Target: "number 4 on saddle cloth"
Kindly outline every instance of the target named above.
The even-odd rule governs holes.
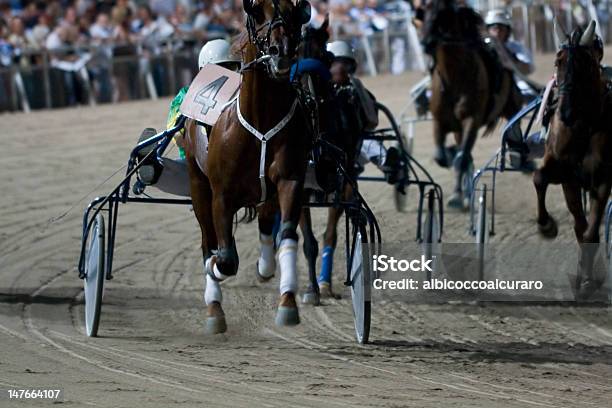
[[[229,104],[238,93],[241,80],[241,74],[213,64],[208,64],[203,66],[190,86],[184,98],[180,107],[180,113],[187,117],[211,126],[215,124],[225,106]]]
[[[224,108],[233,102],[238,93],[241,80],[240,74],[217,65],[211,64],[205,64],[189,86],[181,89],[171,103],[167,123],[167,128],[172,128],[181,114],[200,123],[197,130],[197,148],[207,151],[208,141],[208,133],[219,117]],[[175,140],[179,147],[179,161],[164,157],[162,163],[154,159],[139,169],[139,177],[144,185],[155,185],[160,190],[179,195],[188,195],[188,181],[181,140],[183,136],[183,131],[175,135]],[[139,142],[147,139],[156,133],[154,129],[145,129],[140,137]],[[154,146],[140,150],[139,157],[146,156]],[[198,163],[201,168],[205,169],[205,163]]]

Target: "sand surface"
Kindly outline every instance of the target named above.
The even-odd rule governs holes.
[[[236,239],[242,265],[238,277],[223,285],[229,332],[218,336],[204,336],[203,276],[198,227],[190,208],[134,204],[121,207],[114,267],[115,278],[106,285],[99,339],[84,336],[82,281],[77,278],[76,265],[80,243],[82,209],[90,199],[109,190],[118,178],[99,188],[56,223],[48,223],[126,162],[130,150],[143,127],[164,125],[169,100],[163,100],[0,116],[0,160],[2,164],[0,225],[0,388],[62,387],[65,406],[140,407],[286,407],[337,406],[406,407],[508,407],[523,406],[556,407],[612,406],[612,315],[609,308],[562,305],[418,305],[395,302],[374,303],[370,346],[358,346],[354,340],[349,292],[340,300],[326,300],[321,307],[301,307],[302,325],[293,329],[278,329],[273,322],[278,280],[261,286],[252,271],[258,252],[256,224],[239,226]],[[529,175],[504,174],[499,178],[496,229],[492,242],[540,242],[535,226],[535,195]],[[362,190],[382,226],[385,242],[414,240],[417,201],[411,194],[406,213],[396,213],[389,185],[363,182]],[[420,75],[366,77],[365,84],[398,115],[406,103],[409,88]],[[452,185],[452,173],[433,164],[430,123],[418,125],[414,154],[448,193]],[[549,208],[560,224],[559,242],[573,242],[573,228],[558,186],[550,188]],[[446,215],[444,242],[471,242],[467,214],[449,211]],[[480,166],[499,146],[499,132],[477,142],[473,156]],[[543,83],[553,69],[551,56],[538,57],[537,79]],[[314,211],[316,236],[321,237],[325,212]],[[302,253],[299,260],[302,285],[307,278]],[[31,404],[0,401],[2,408]],[[337,251],[336,262],[342,264],[342,251]]]

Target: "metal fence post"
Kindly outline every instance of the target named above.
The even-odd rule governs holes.
[[[26,113],[28,113],[31,111],[27,93],[26,92],[20,70],[16,69],[12,78],[15,84],[16,89],[20,97],[22,110]]]
[[[16,84],[14,80],[14,76],[17,69],[13,66],[15,65],[10,65],[8,75],[9,73],[9,79],[11,110],[17,110],[18,108],[18,97],[17,95]]]
[[[42,66],[43,82],[45,102],[45,107],[49,110],[52,106],[51,91],[49,66],[48,53],[44,52],[42,54]]]
[[[374,76],[377,75],[377,70],[372,51],[370,44],[366,35],[362,35],[360,39],[362,43],[366,57],[367,64],[370,72],[370,75]]]
[[[173,95],[176,91],[176,80],[175,63],[175,59],[172,52],[172,47],[170,43],[166,49],[166,55],[168,63],[168,79],[170,90],[170,94]]]

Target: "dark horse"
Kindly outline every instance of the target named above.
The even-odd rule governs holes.
[[[207,154],[198,139],[194,120],[187,123],[186,152],[194,211],[202,231],[202,246],[206,279],[205,300],[207,307],[207,332],[218,333],[226,331],[225,317],[221,306],[222,298],[219,282],[237,273],[239,261],[233,234],[234,216],[242,208],[253,208],[259,204],[259,228],[271,236],[276,208],[280,207],[281,220],[280,241],[278,256],[281,274],[280,285],[280,298],[276,319],[278,325],[292,325],[300,322],[295,297],[297,290],[297,227],[300,216],[304,178],[311,143],[296,98],[296,94],[288,79],[289,72],[301,34],[301,27],[309,18],[310,6],[307,1],[301,0],[296,4],[289,0],[244,0],[243,4],[247,15],[247,31],[241,35],[236,46],[242,52],[243,76],[237,102],[224,110],[209,135]]]
[[[317,141],[309,155],[316,167],[309,166],[309,185],[306,185],[304,199],[308,199],[314,192],[320,199],[322,195],[333,194],[339,189],[343,200],[348,201],[352,199],[352,188],[345,179],[343,185],[338,185],[337,165],[340,164],[350,172],[354,167],[360,137],[358,109],[354,95],[348,95],[331,86],[329,68],[332,56],[325,48],[329,39],[328,28],[328,19],[318,28],[307,27],[303,30],[302,41],[299,47],[299,59],[294,67],[297,79],[302,82],[302,89],[307,90],[309,94],[301,99],[311,101],[313,105],[304,111],[307,115],[308,130]],[[320,292],[316,274],[316,263],[319,251],[318,244],[313,232],[310,209],[304,206],[300,220],[300,228],[304,239],[303,248],[308,265],[309,279],[308,289],[304,292],[303,302],[315,305],[319,304]],[[259,210],[259,217],[261,250],[257,265],[257,276],[262,282],[270,279],[274,274],[276,264],[274,258],[273,239],[268,226],[269,213],[276,210],[272,202]],[[323,268],[328,268],[327,276],[331,276],[333,252],[337,239],[336,225],[344,210],[339,206],[331,206],[328,211],[327,227],[324,235]],[[323,282],[320,289],[323,295],[332,296],[331,286]]]
[[[425,51],[433,57],[432,80],[432,94],[430,107],[433,117],[434,141],[436,145],[435,159],[442,167],[450,167],[452,159],[445,147],[446,134],[454,132],[458,151],[452,163],[456,172],[456,182],[454,191],[449,200],[448,205],[455,208],[461,208],[465,205],[464,194],[470,194],[462,191],[462,181],[471,162],[471,153],[480,128],[486,126],[487,133],[493,130],[500,116],[510,118],[520,109],[522,101],[520,93],[513,80],[512,73],[504,69],[487,48],[479,32],[483,24],[481,16],[469,7],[458,6],[453,0],[432,0],[426,6],[423,28],[423,43]]]
[[[574,218],[574,230],[580,249],[576,287],[577,300],[586,300],[602,285],[602,281],[594,276],[593,267],[600,240],[599,231],[606,203],[610,194],[612,179],[612,125],[609,118],[612,113],[612,98],[610,94],[610,86],[602,77],[598,53],[594,48],[595,22],[591,22],[585,31],[576,28],[569,37],[556,23],[556,33],[560,47],[555,61],[558,104],[551,122],[542,166],[534,174],[534,183],[538,198],[537,224],[540,232],[546,237],[552,238],[557,235],[557,224],[547,211],[545,201],[547,188],[550,183],[561,184],[568,209]],[[583,206],[582,189],[588,192],[590,201],[588,221]]]
[[[317,161],[319,178],[327,181],[324,191],[335,194],[337,188],[343,201],[348,202],[353,199],[353,188],[345,179],[338,185],[337,165],[341,164],[352,179],[356,181],[355,162],[362,137],[357,96],[351,89],[348,79],[346,86],[340,86],[318,75],[315,87],[318,103],[318,123],[320,124],[319,135],[323,142],[334,146],[333,151],[329,149],[318,152],[319,156]],[[308,261],[309,273],[309,285],[303,297],[303,302],[318,305],[320,295],[327,297],[334,297],[331,286],[331,279],[333,256],[337,241],[337,224],[343,213],[343,206],[338,205],[329,207],[326,227],[323,238],[323,249],[321,267],[321,274],[318,281],[316,275],[316,261],[318,254],[318,244],[312,231],[310,208],[304,208],[300,224],[304,237],[304,253]],[[322,60],[330,64],[333,57],[326,49],[326,44],[329,39],[326,19],[322,26],[317,29],[309,27],[304,31],[302,50],[304,58],[313,58]]]

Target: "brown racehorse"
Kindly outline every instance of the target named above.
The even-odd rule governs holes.
[[[556,79],[559,97],[557,107],[551,122],[542,166],[534,174],[534,183],[538,198],[538,211],[537,222],[539,230],[545,237],[554,238],[557,234],[557,224],[547,211],[545,202],[547,186],[551,183],[562,185],[567,206],[574,218],[574,230],[580,249],[576,287],[576,300],[586,300],[604,283],[594,276],[593,265],[600,241],[599,230],[606,204],[611,191],[612,175],[612,125],[609,118],[612,113],[612,99],[609,85],[602,77],[599,63],[601,56],[594,46],[595,22],[591,22],[585,31],[577,29],[570,35],[565,34],[557,23],[555,31],[561,46],[556,58]],[[585,215],[582,198],[582,188],[588,192],[590,201],[588,220]]]
[[[454,0],[434,0],[427,3],[423,28],[423,43],[425,51],[433,57],[431,110],[433,117],[434,141],[436,145],[435,159],[438,164],[444,167],[454,166],[456,174],[456,185],[448,203],[449,207],[458,208],[465,207],[465,195],[470,193],[462,191],[462,180],[466,173],[471,162],[471,153],[480,128],[486,126],[487,132],[492,131],[500,116],[510,118],[520,109],[522,102],[520,93],[514,84],[511,72],[502,69],[501,64],[493,59],[488,51],[480,33],[483,24],[481,16],[470,8],[457,5]],[[453,160],[445,146],[446,135],[450,132],[454,132],[458,151]]]
[[[242,52],[243,76],[237,101],[223,111],[210,134],[207,154],[197,139],[195,121],[186,122],[186,152],[194,211],[202,230],[202,246],[206,279],[205,300],[208,309],[206,327],[209,333],[220,333],[226,330],[225,316],[221,306],[222,296],[219,282],[237,273],[239,261],[232,230],[234,215],[242,208],[253,208],[260,203],[259,227],[271,234],[276,208],[280,207],[282,222],[278,255],[281,273],[280,286],[281,293],[276,320],[279,325],[292,325],[300,322],[295,297],[297,286],[296,254],[297,246],[297,227],[300,215],[303,185],[310,143],[296,99],[296,95],[288,80],[289,71],[300,39],[301,27],[309,18],[310,6],[307,1],[302,0],[296,4],[289,0],[243,0],[247,18],[247,31],[241,35],[236,46]],[[201,169],[198,163],[205,163]]]

